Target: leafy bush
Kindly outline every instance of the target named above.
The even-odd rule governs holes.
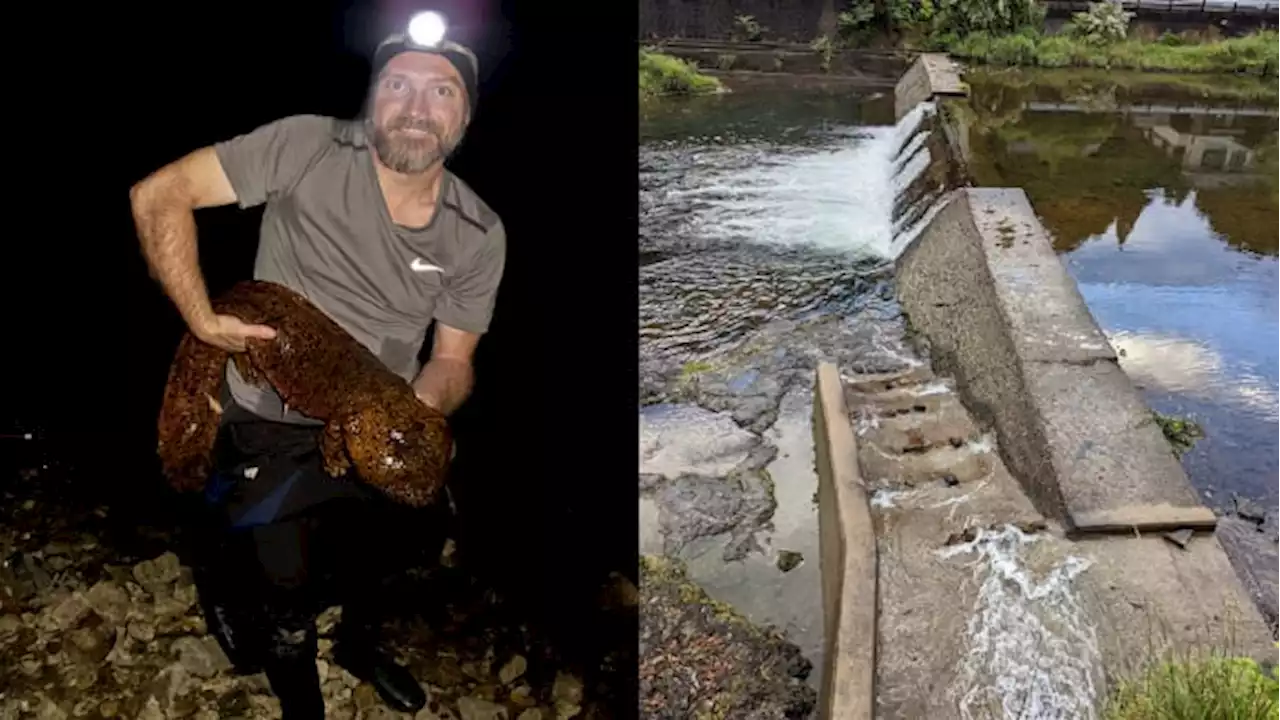
[[[1125,11],[1119,2],[1104,1],[1091,4],[1086,12],[1075,13],[1066,30],[1068,35],[1092,44],[1101,45],[1120,41],[1126,38],[1130,21],[1134,17],[1134,13]]]
[[[641,49],[639,56],[639,74],[640,96],[649,97],[664,95],[684,95],[707,94],[720,91],[722,86],[718,79],[699,73],[696,65],[675,57]]]
[[[1171,47],[1180,46],[1188,44],[1187,40],[1183,35],[1167,31],[1165,31],[1157,38],[1156,42],[1162,45]]]
[[[853,0],[847,10],[839,13],[837,17],[837,38],[840,44],[844,46],[858,45],[873,29],[877,16],[874,0]]]
[[[884,15],[878,15],[874,0],[852,0],[852,4],[841,17],[841,39],[857,36],[878,24],[884,24],[894,29],[908,46],[925,51],[943,51],[962,37],[976,33],[984,33],[993,37],[1028,32],[1038,34],[1045,18],[1045,8],[1036,0],[885,0],[882,6]]]

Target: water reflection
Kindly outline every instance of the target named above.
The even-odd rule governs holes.
[[[1207,99],[1162,85],[1160,95],[1148,89],[1083,86],[1047,82],[1040,85],[1003,82],[1010,76],[980,76],[972,82],[973,101],[962,109],[966,151],[975,180],[979,185],[1024,187],[1061,251],[1068,251],[1115,226],[1117,241],[1124,244],[1148,201],[1148,190],[1159,189],[1167,200],[1179,203],[1191,196],[1215,234],[1234,247],[1260,254],[1277,255],[1277,174],[1276,111],[1273,99],[1263,106],[1235,99]]]
[[[1184,460],[1194,483],[1223,500],[1226,489],[1276,503],[1280,342],[1277,301],[1277,147],[1275,90],[1236,84],[1217,94],[1204,86],[1191,93],[1166,84],[1153,87],[1034,73],[970,78],[974,102],[959,108],[965,152],[977,185],[1024,187],[1096,318],[1122,355],[1121,362],[1155,410],[1197,418],[1208,434]]]

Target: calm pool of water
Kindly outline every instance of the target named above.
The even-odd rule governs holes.
[[[1276,100],[1262,89],[1237,84],[1218,94],[1205,88],[1137,87],[1107,80],[1063,83],[1061,75],[998,74],[971,78],[972,102],[965,119],[973,176],[978,185],[1024,187],[1100,325],[1123,355],[1122,364],[1157,412],[1194,418],[1207,434],[1184,459],[1184,467],[1210,504],[1229,506],[1233,491],[1275,508],[1277,502],[1278,360]]]

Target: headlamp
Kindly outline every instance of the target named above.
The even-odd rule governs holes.
[[[432,11],[424,11],[413,16],[407,26],[407,36],[411,43],[426,48],[435,48],[442,42],[446,34],[447,26],[445,19],[440,13]]]
[[[401,53],[417,51],[439,55],[447,59],[459,73],[464,85],[471,111],[474,112],[477,100],[479,68],[477,58],[471,50],[460,44],[446,38],[448,26],[443,14],[435,11],[423,11],[413,15],[403,32],[394,34],[383,40],[374,51],[372,69],[375,79],[391,58]]]

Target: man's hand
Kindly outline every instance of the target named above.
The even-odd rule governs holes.
[[[213,315],[209,321],[194,324],[191,328],[193,334],[202,341],[230,352],[242,352],[247,349],[246,340],[251,339],[271,340],[277,336],[275,330],[269,326],[248,324],[231,315]]]
[[[468,398],[472,388],[474,374],[471,361],[480,336],[437,323],[431,358],[423,367],[413,384],[414,391],[420,401],[448,417]]]

